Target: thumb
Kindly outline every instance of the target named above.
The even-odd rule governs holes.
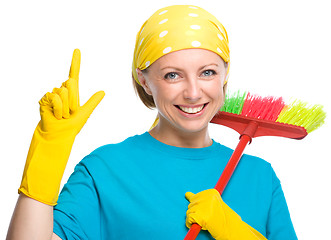
[[[191,192],[186,192],[185,194],[185,198],[189,201],[191,202],[192,198],[196,195]]]
[[[105,95],[105,92],[103,91],[99,91],[92,95],[88,101],[81,107],[81,109],[83,113],[84,117],[88,118],[91,114],[93,111],[101,101]]]

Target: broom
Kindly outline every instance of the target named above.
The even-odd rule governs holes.
[[[314,105],[310,106],[306,103],[299,100],[295,100],[290,104],[286,104],[282,97],[264,97],[254,94],[238,91],[233,94],[227,94],[224,105],[211,121],[213,123],[223,125],[231,128],[237,131],[240,135],[240,140],[214,188],[221,194],[225,188],[239,162],[245,148],[251,142],[253,138],[261,136],[277,136],[301,140],[309,133],[315,130],[323,124],[326,116],[322,105]],[[193,223],[184,240],[194,240],[200,232],[201,228],[198,224]]]

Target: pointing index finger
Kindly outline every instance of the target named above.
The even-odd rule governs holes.
[[[69,74],[69,78],[72,78],[77,80],[78,82],[80,69],[81,57],[81,53],[79,49],[75,49],[73,53],[73,55],[70,69]]]
[[[75,112],[78,108],[80,106],[79,101],[79,83],[78,85],[80,66],[81,58],[81,54],[79,49],[75,49],[73,53],[73,55],[70,69],[69,74],[69,79],[61,85],[68,89],[69,107],[71,111],[71,112]]]

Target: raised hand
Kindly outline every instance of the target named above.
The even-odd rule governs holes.
[[[79,74],[81,57],[80,52],[77,48],[73,54],[73,56],[68,80],[64,82],[60,88],[54,88],[51,93],[46,93],[39,102],[41,119],[34,132],[26,162],[19,193],[22,193],[31,198],[49,205],[55,205],[57,201],[61,181],[70,153],[75,138],[93,111],[100,102],[104,96],[104,92],[100,91],[96,93],[82,106],[80,106],[79,99]]]
[[[80,51],[76,49],[73,54],[69,75],[69,79],[67,81],[63,82],[61,88],[54,88],[52,92],[47,92],[39,102],[41,118],[40,126],[42,131],[51,134],[53,131],[55,135],[67,134],[77,134],[81,129],[93,111],[100,102],[104,96],[104,92],[100,91],[96,93],[82,106],[80,106],[79,95],[79,76],[81,57]]]

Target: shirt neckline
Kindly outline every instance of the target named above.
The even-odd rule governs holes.
[[[150,134],[147,130],[146,132],[141,135],[142,141],[138,141],[145,144],[147,144],[143,147],[147,150],[148,148],[152,148],[153,150],[157,150],[163,153],[164,154],[170,155],[174,155],[174,154],[183,158],[192,159],[206,159],[211,157],[212,156],[219,154],[219,151],[215,151],[220,148],[221,145],[212,139],[212,145],[208,146],[209,147],[197,148],[188,148],[172,146],[164,143],[156,139],[152,136]]]

